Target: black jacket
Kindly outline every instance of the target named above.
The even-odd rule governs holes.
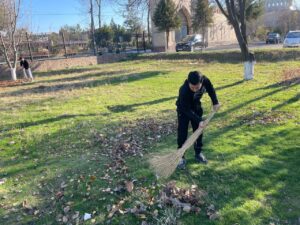
[[[29,69],[29,64],[27,60],[23,60],[25,61],[21,60],[20,62],[20,66],[24,68],[25,69]]]
[[[201,122],[201,118],[196,113],[197,111],[202,110],[201,107],[201,103],[200,101],[204,93],[207,92],[209,95],[212,101],[213,105],[214,105],[218,104],[218,100],[214,89],[213,86],[208,78],[204,76],[204,77],[201,89],[195,93],[190,90],[188,80],[186,80],[179,90],[179,94],[178,98],[176,102],[177,107],[177,111],[182,113],[186,115],[187,117],[196,122],[199,123]]]

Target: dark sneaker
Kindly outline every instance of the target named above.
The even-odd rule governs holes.
[[[208,162],[204,155],[201,153],[200,154],[195,156],[195,160],[199,163],[207,164]]]
[[[177,167],[177,169],[182,169],[183,171],[186,167],[186,161],[183,157],[178,164]]]

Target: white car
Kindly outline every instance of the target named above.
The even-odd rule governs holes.
[[[300,31],[289,31],[286,36],[283,43],[283,47],[300,47]]]

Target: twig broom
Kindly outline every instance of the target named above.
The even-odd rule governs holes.
[[[216,112],[216,111],[213,110],[204,122],[202,127],[200,127],[188,138],[181,148],[177,150],[162,156],[153,156],[153,157],[149,159],[150,166],[153,168],[157,176],[164,178],[166,178],[170,176],[175,170],[178,164],[182,158],[188,148],[190,148],[201,134],[208,124],[213,117]]]

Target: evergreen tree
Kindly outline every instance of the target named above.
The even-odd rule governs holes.
[[[195,31],[200,31],[202,35],[202,39],[204,45],[205,42],[206,31],[208,27],[212,22],[213,24],[213,11],[212,7],[210,7],[208,0],[196,0],[196,5],[194,13],[192,20],[192,25]]]
[[[180,25],[180,20],[177,14],[177,12],[175,4],[172,0],[160,0],[160,1],[157,5],[154,14],[153,21],[155,25],[158,29],[160,31],[165,31],[166,33],[166,44],[168,50],[169,35],[170,31],[179,27]]]

